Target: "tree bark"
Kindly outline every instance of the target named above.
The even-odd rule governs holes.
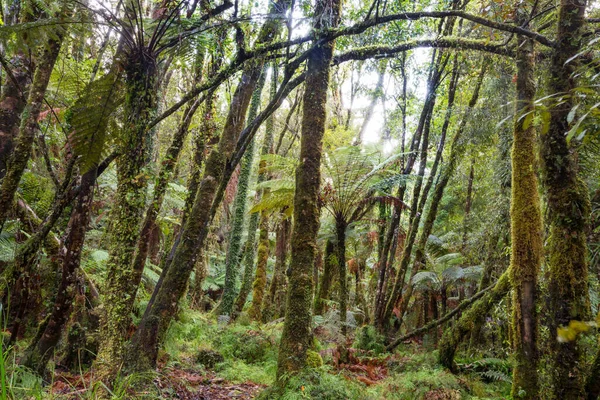
[[[30,158],[33,144],[38,128],[38,119],[42,109],[46,92],[55,63],[58,57],[65,32],[63,29],[59,29],[43,48],[37,60],[37,65],[25,107],[21,115],[19,131],[14,141],[14,147],[10,156],[0,188],[0,233],[11,209],[19,182]],[[63,9],[59,14],[59,18],[65,18],[67,14]]]
[[[510,289],[510,282],[507,273],[504,273],[499,279],[493,288],[489,291],[479,300],[470,307],[468,311],[464,312],[458,321],[449,329],[445,331],[440,341],[438,359],[441,365],[449,369],[454,373],[458,373],[458,367],[454,361],[454,356],[458,346],[465,336],[469,334],[473,326],[473,321],[480,316],[484,315],[507,294]]]
[[[513,296],[512,317],[513,347],[516,361],[513,372],[512,393],[514,398],[536,399],[539,397],[537,340],[538,336],[536,304],[537,296],[537,278],[541,264],[543,248],[542,241],[542,230],[541,209],[536,171],[536,134],[532,122],[533,118],[535,94],[534,61],[534,46],[532,40],[519,37],[517,48],[517,59],[516,104],[512,153],[511,215],[511,238],[512,248],[509,272]],[[517,9],[518,20],[527,20],[529,12],[525,9]]]
[[[575,151],[567,142],[566,133],[569,129],[568,115],[575,103],[576,71],[578,56],[581,46],[586,4],[585,0],[560,0],[556,46],[551,57],[548,85],[548,92],[564,99],[559,103],[556,97],[552,101],[557,103],[550,106],[550,120],[548,133],[542,135],[541,154],[543,165],[543,182],[546,193],[549,230],[545,251],[549,278],[548,289],[550,298],[548,307],[551,320],[549,328],[553,355],[551,369],[554,399],[579,399],[584,397],[584,364],[580,348],[576,342],[558,343],[556,333],[559,326],[567,325],[572,320],[586,320],[590,312],[588,289],[588,275],[586,233],[591,209],[587,186],[577,175],[578,168]]]
[[[336,265],[334,251],[335,249],[333,241],[329,240],[326,243],[323,266],[323,271],[318,287],[318,291],[314,303],[314,315],[322,315],[325,311],[325,301],[329,299],[330,288],[332,283]]]
[[[259,226],[260,218],[263,213],[253,213],[250,218],[248,233],[248,238],[245,245],[243,257],[244,267],[244,275],[242,285],[236,301],[234,312],[234,316],[242,311],[253,284],[254,264],[254,260],[256,253],[255,243],[256,235],[256,231]],[[264,142],[261,151],[261,157],[272,152],[274,129],[274,119],[272,115],[266,121]],[[274,99],[277,91],[278,67],[274,62],[272,65],[272,78],[270,96],[270,100]],[[260,169],[265,166],[262,161],[259,164],[259,170],[257,184],[264,182],[268,175]],[[262,193],[256,193],[256,202],[260,201]],[[268,222],[260,225],[262,234],[262,227],[268,228]],[[267,239],[267,247],[268,245],[268,237]]]
[[[312,277],[312,269],[316,253],[316,238],[319,227],[319,208],[318,199],[320,183],[320,168],[322,152],[322,143],[326,121],[326,109],[330,64],[332,59],[334,41],[314,47],[308,57],[307,73],[303,103],[303,110],[299,165],[296,172],[296,183],[294,199],[294,223],[291,241],[291,256],[288,294],[284,326],[279,351],[277,377],[279,384],[283,385],[289,376],[303,368],[306,363],[306,352],[310,346],[311,307],[313,286]],[[318,32],[323,29],[336,28],[339,22],[341,5],[340,0],[319,0],[316,4],[313,27]]]
[[[163,340],[172,319],[176,313],[179,301],[185,291],[190,274],[195,264],[198,251],[204,245],[212,215],[213,203],[228,162],[233,155],[239,135],[242,130],[245,115],[249,105],[252,94],[257,83],[262,69],[262,62],[256,62],[246,67],[232,99],[230,110],[218,146],[212,150],[206,162],[205,170],[197,191],[192,209],[183,229],[180,241],[174,253],[172,261],[165,274],[161,286],[156,288],[155,301],[146,312],[132,340],[127,366],[141,371],[155,366],[159,347]],[[280,25],[278,18],[272,18],[264,24],[256,44],[270,43],[277,35]],[[289,0],[281,0],[273,6],[279,12],[285,12],[289,5]]]
[[[68,233],[65,243],[65,253],[62,268],[62,277],[52,311],[46,323],[42,325],[40,334],[35,336],[39,339],[32,342],[26,351],[24,357],[21,361],[22,365],[35,370],[41,375],[45,375],[47,362],[53,356],[53,350],[59,341],[70,315],[71,306],[76,294],[77,276],[90,215],[95,183],[98,175],[102,173],[115,156],[113,155],[104,161],[100,166],[85,173],[82,177],[79,186],[80,188],[75,205],[68,223]]]
[[[410,279],[405,292],[402,296],[398,314],[399,324],[401,324],[409,302],[413,287],[411,283],[415,274],[419,272],[424,264],[425,258],[425,249],[429,236],[432,232],[437,213],[445,188],[454,172],[464,149],[462,138],[470,112],[475,106],[478,100],[479,95],[486,69],[485,60],[484,65],[481,70],[467,109],[453,138],[451,146],[449,159],[445,169],[441,172],[441,176],[434,190],[430,206],[424,219],[423,228],[416,247],[415,252]],[[399,289],[395,297],[393,294],[387,307],[393,307],[395,301],[400,294]],[[391,310],[387,310],[388,315],[391,316]],[[402,270],[402,262],[399,271],[399,274]],[[403,275],[400,284],[404,283]],[[445,308],[444,303],[441,308]],[[409,263],[410,259],[405,262]]]
[[[108,273],[105,285],[104,311],[101,322],[100,334],[101,340],[98,354],[94,365],[99,379],[111,383],[122,366],[127,331],[131,323],[131,313],[138,285],[137,274],[133,269],[133,259],[146,200],[147,173],[146,169],[149,159],[151,140],[147,128],[157,108],[157,75],[156,62],[150,55],[131,47],[124,56],[124,63],[126,91],[125,113],[126,117],[117,162],[117,190],[112,213],[113,223],[111,227],[109,247],[110,255],[107,266]]]
[[[224,287],[220,303],[215,310],[216,315],[224,314],[227,315],[232,315],[235,300],[237,295],[237,290],[236,286],[238,278],[241,258],[241,247],[242,235],[246,219],[247,201],[251,173],[254,160],[254,155],[255,139],[253,138],[246,149],[243,157],[241,163],[237,186],[237,190],[233,205],[233,219],[231,229],[228,240],[228,247],[226,257],[226,269]],[[266,63],[262,71],[253,93],[248,115],[248,125],[257,116],[260,105],[262,91],[266,80]]]
[[[285,312],[286,300],[285,295],[287,290],[288,282],[286,271],[286,263],[290,237],[291,222],[288,218],[284,218],[279,224],[276,234],[276,238],[275,253],[276,261],[273,274],[267,295],[263,300],[262,313],[262,322],[265,323],[283,316]]]

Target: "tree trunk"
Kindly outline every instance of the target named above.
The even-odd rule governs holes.
[[[202,180],[199,185],[192,209],[183,229],[180,241],[174,253],[172,261],[168,267],[161,285],[155,289],[155,301],[146,312],[132,340],[132,346],[127,363],[129,367],[142,370],[155,366],[159,347],[163,340],[172,319],[177,312],[178,304],[185,291],[189,277],[194,266],[199,249],[203,247],[208,231],[208,225],[211,220],[215,197],[226,168],[228,160],[232,157],[242,127],[252,94],[260,76],[262,63],[258,62],[247,65],[232,99],[230,110],[218,146],[212,150],[207,160]],[[256,44],[270,43],[277,35],[280,25],[278,18],[268,20],[263,26]],[[288,0],[282,0],[273,6],[280,12],[285,12],[289,5]]]
[[[512,319],[513,345],[516,361],[513,372],[512,393],[514,398],[538,399],[539,395],[538,374],[537,327],[538,323],[536,310],[537,288],[537,278],[541,264],[542,254],[542,232],[541,209],[536,171],[536,134],[532,122],[533,118],[535,91],[534,68],[534,46],[532,40],[519,37],[517,48],[517,76],[516,86],[517,95],[513,136],[512,161],[511,208],[511,238],[512,248],[509,272],[513,295]],[[521,21],[528,19],[529,10],[517,9]]]
[[[328,240],[325,248],[323,272],[318,287],[318,292],[314,302],[314,315],[322,315],[325,311],[325,301],[329,299],[329,294],[336,266],[334,251],[335,249],[333,240]]]
[[[336,218],[336,236],[337,244],[336,248],[337,252],[337,259],[339,279],[340,289],[340,322],[342,335],[347,336],[347,303],[348,297],[347,276],[346,255],[345,257],[346,249],[346,231],[347,223],[341,218]]]
[[[251,173],[254,160],[254,148],[255,141],[253,137],[247,148],[241,161],[240,172],[237,185],[237,190],[233,205],[233,219],[231,229],[228,240],[228,247],[226,257],[226,269],[224,287],[220,303],[215,310],[216,315],[224,314],[231,315],[236,297],[237,283],[241,258],[241,243],[246,217],[248,193]],[[263,70],[254,90],[248,114],[248,124],[255,119],[260,105],[262,92],[266,79],[267,66],[263,66]]]
[[[100,168],[94,168],[83,175],[80,184],[80,190],[68,224],[68,233],[65,243],[65,253],[62,268],[62,277],[52,311],[47,321],[42,327],[40,334],[36,335],[39,339],[32,342],[26,352],[21,364],[37,371],[40,375],[44,376],[48,360],[53,356],[53,350],[59,341],[70,315],[71,306],[76,294],[77,275],[89,220],[94,191],[94,186],[97,177],[109,164],[113,157],[105,161]]]
[[[248,238],[245,245],[243,258],[244,266],[244,275],[242,285],[236,301],[234,312],[234,316],[242,311],[253,284],[254,264],[254,259],[256,254],[255,243],[256,233],[259,223],[259,219],[262,214],[257,213],[253,213],[250,218],[248,233]],[[261,152],[261,156],[272,153],[274,126],[274,119],[272,116],[267,119],[265,129],[265,137]],[[272,64],[272,77],[270,99],[274,100],[277,90],[277,86],[278,68],[276,64]],[[264,164],[261,159],[259,166],[259,174],[257,184],[264,182],[267,176],[260,169]],[[262,193],[257,193],[256,200],[258,202],[262,196]]]
[[[468,237],[469,221],[469,217],[471,212],[472,204],[473,187],[474,179],[474,172],[476,161],[475,156],[472,156],[469,175],[467,185],[467,191],[465,203],[465,208],[463,222],[463,232],[461,249],[461,253],[465,256],[467,245]]]
[[[126,94],[125,113],[126,117],[117,162],[117,189],[112,214],[113,223],[111,227],[109,247],[110,256],[107,265],[107,277],[105,285],[104,310],[100,331],[101,342],[94,366],[100,379],[110,383],[116,376],[122,365],[126,338],[131,322],[130,314],[133,306],[138,285],[137,274],[132,267],[133,257],[136,247],[143,211],[145,207],[147,181],[145,169],[149,160],[151,140],[146,128],[154,115],[157,105],[157,73],[155,61],[149,55],[130,48],[128,54],[124,55]]]
[[[262,211],[260,214],[260,227],[257,254],[257,266],[252,288],[253,295],[251,305],[248,312],[249,316],[252,320],[258,321],[262,320],[262,308],[264,295],[267,284],[267,265],[269,253],[269,226],[268,216],[266,211]]]
[[[19,131],[15,139],[14,144],[0,188],[0,233],[11,209],[20,180],[30,158],[33,144],[38,128],[38,119],[41,112],[46,92],[54,66],[59,53],[65,32],[64,30],[58,30],[41,51],[27,100],[27,103],[21,115]],[[63,9],[60,13],[59,18],[65,18],[66,14]]]
[[[200,99],[196,99],[193,103],[190,103],[184,112],[183,116],[163,159],[160,171],[155,181],[153,198],[146,211],[137,242],[136,249],[132,265],[133,275],[132,279],[136,282],[140,281],[149,252],[152,232],[156,227],[156,221],[158,216],[171,179],[181,151],[188,133],[193,116],[200,105]],[[199,82],[199,76],[195,81]]]
[[[438,359],[441,365],[449,369],[454,373],[458,373],[458,368],[454,360],[454,356],[458,346],[465,336],[470,333],[473,326],[473,321],[480,316],[485,316],[493,306],[499,302],[508,292],[510,288],[510,282],[507,273],[504,273],[497,282],[493,289],[485,293],[485,295],[471,306],[468,311],[464,312],[458,321],[450,328],[445,331],[440,341]]]
[[[484,63],[477,81],[467,109],[454,136],[451,146],[450,154],[446,168],[442,171],[440,179],[435,187],[430,206],[424,219],[423,228],[416,247],[410,279],[405,292],[402,296],[398,316],[400,325],[408,306],[413,287],[410,283],[415,275],[420,271],[425,261],[425,250],[428,238],[432,231],[439,207],[445,188],[454,172],[461,156],[464,150],[464,145],[461,144],[462,138],[470,112],[475,106],[478,99],[486,68]],[[392,296],[388,305],[387,315],[391,316],[391,312],[395,303],[391,303],[400,295],[399,289],[397,294]],[[401,277],[400,284],[404,284],[404,276]],[[402,261],[399,273],[400,274],[402,270]],[[446,307],[444,302],[441,307]]]
[[[551,369],[554,399],[578,399],[584,397],[584,364],[580,348],[576,342],[558,343],[556,333],[559,326],[567,325],[572,320],[586,320],[590,312],[587,277],[588,273],[586,235],[590,212],[590,202],[586,185],[577,175],[578,166],[574,152],[567,142],[566,133],[570,129],[568,115],[575,103],[575,80],[578,56],[581,46],[586,4],[585,0],[560,0],[556,45],[551,58],[548,92],[562,97],[563,101],[550,107],[550,130],[542,136],[541,153],[543,164],[543,181],[546,192],[549,233],[545,250],[547,267],[549,272],[548,292],[550,297],[548,308],[551,321],[549,326],[552,352],[552,362]],[[552,101],[559,102],[555,97]]]
[[[288,293],[284,327],[280,343],[277,377],[279,383],[284,384],[288,376],[301,370],[306,364],[306,352],[310,346],[311,305],[313,288],[312,269],[316,253],[316,238],[319,227],[319,206],[318,201],[320,182],[320,169],[322,150],[322,142],[325,129],[327,97],[330,65],[332,59],[334,41],[315,47],[308,56],[307,75],[305,83],[299,164],[297,168],[294,201],[294,224],[291,241],[291,257]],[[313,27],[318,32],[323,29],[336,28],[340,18],[341,0],[319,0],[316,4]]]

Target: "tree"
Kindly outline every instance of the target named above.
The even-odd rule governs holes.
[[[308,59],[306,85],[303,102],[303,110],[299,165],[296,172],[293,225],[291,240],[291,253],[289,283],[284,328],[280,344],[277,378],[283,383],[283,377],[296,372],[303,368],[306,362],[306,352],[310,346],[310,332],[312,293],[313,286],[312,277],[312,267],[315,260],[316,237],[319,226],[319,207],[318,200],[320,181],[320,166],[322,151],[322,141],[325,129],[327,92],[329,80],[329,69],[333,54],[333,43],[318,44],[310,53]],[[337,0],[321,0],[317,3],[313,20],[314,39],[319,40],[319,31],[337,27],[340,18],[341,2]]]

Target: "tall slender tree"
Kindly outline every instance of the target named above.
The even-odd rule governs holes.
[[[322,152],[322,144],[326,120],[326,107],[330,65],[333,55],[333,42],[318,43],[308,56],[308,66],[303,103],[303,111],[299,164],[296,174],[296,184],[294,200],[294,219],[291,240],[291,255],[288,293],[284,327],[280,345],[277,378],[283,384],[284,378],[304,367],[306,363],[306,353],[310,346],[310,331],[312,295],[313,291],[312,272],[316,254],[316,237],[319,227],[319,208],[318,199],[320,183],[320,168]],[[341,0],[319,0],[316,5],[313,21],[314,40],[318,41],[320,35],[323,30],[336,28],[340,21]]]

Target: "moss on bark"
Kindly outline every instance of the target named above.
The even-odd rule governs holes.
[[[168,328],[178,309],[178,304],[186,289],[189,277],[194,267],[199,249],[205,244],[209,224],[213,215],[218,188],[225,173],[228,161],[233,155],[236,145],[254,89],[258,81],[262,67],[261,59],[246,66],[232,99],[228,115],[218,145],[211,150],[190,214],[185,223],[179,243],[160,286],[155,289],[154,301],[146,311],[131,342],[131,349],[126,363],[129,369],[146,370],[156,365],[158,350],[163,341]],[[256,44],[268,43],[275,38],[280,26],[278,17],[265,21]],[[285,12],[289,6],[289,0],[281,0],[273,5],[280,12]]]
[[[233,312],[234,303],[237,295],[237,283],[241,258],[241,248],[242,236],[246,219],[247,201],[250,180],[254,158],[255,139],[253,138],[247,147],[241,162],[240,173],[238,178],[237,189],[233,206],[233,218],[231,230],[229,236],[225,268],[225,278],[224,287],[220,303],[215,310],[216,315],[222,314],[229,315]],[[266,78],[266,67],[264,67],[254,90],[248,114],[248,124],[256,117],[260,105],[262,90],[264,86]]]
[[[513,372],[512,395],[516,398],[538,399],[539,389],[537,371],[538,361],[537,338],[537,327],[538,323],[536,310],[537,288],[537,279],[542,259],[542,232],[541,209],[536,171],[536,143],[535,130],[532,124],[535,92],[533,55],[533,42],[528,39],[520,38],[517,53],[517,93],[512,155],[511,216],[511,239],[512,247],[509,273],[512,289],[512,321],[513,347],[516,361]],[[516,10],[520,14],[526,10]],[[528,15],[522,15],[525,20]]]
[[[244,266],[244,275],[241,288],[235,305],[234,314],[239,314],[242,310],[246,302],[247,296],[252,288],[254,271],[254,260],[256,253],[255,245],[256,235],[256,231],[259,225],[260,213],[253,213],[250,219],[248,231],[248,238],[245,245],[243,258]],[[272,153],[274,130],[274,119],[272,115],[266,121],[264,141],[261,152],[261,156]],[[274,99],[277,91],[278,67],[275,62],[272,65],[272,71],[270,95],[270,100]],[[266,173],[260,169],[264,167],[264,162],[259,163],[259,173],[257,183],[264,182],[267,177]],[[258,192],[256,196],[257,203],[262,196],[262,192]],[[267,224],[261,224],[261,233],[264,226],[268,229]]]
[[[38,127],[38,119],[41,112],[46,92],[54,66],[59,53],[66,30],[62,29],[50,35],[52,36],[41,50],[37,63],[26,104],[20,117],[20,124],[18,133],[14,141],[14,145],[0,187],[0,231],[1,231],[11,209],[16,191],[24,171],[30,158],[33,144]],[[65,6],[63,2],[58,18],[63,20],[69,14],[65,12]]]
[[[318,287],[317,295],[315,296],[314,305],[314,315],[322,315],[325,310],[325,301],[329,299],[329,295],[336,265],[334,251],[334,245],[333,241],[329,240],[326,243],[323,266],[323,271]]]
[[[286,218],[281,221],[277,229],[276,236],[275,254],[276,260],[273,274],[267,295],[263,300],[261,320],[265,323],[283,316],[285,311],[286,301],[285,295],[287,294],[288,280],[286,274],[286,262],[290,237],[291,221]]]
[[[262,319],[262,307],[264,295],[267,284],[267,263],[269,254],[268,223],[268,215],[264,210],[260,215],[260,227],[259,240],[257,254],[257,265],[254,279],[252,287],[252,294],[253,292],[252,302],[248,313],[250,318],[257,321]]]
[[[541,153],[543,162],[543,181],[546,192],[549,233],[545,248],[549,279],[548,287],[549,295],[550,334],[552,355],[550,368],[554,399],[576,399],[584,397],[584,364],[581,351],[576,341],[560,344],[556,338],[557,329],[573,320],[585,320],[589,317],[588,274],[586,233],[590,214],[590,201],[585,183],[579,179],[575,150],[570,146],[564,133],[569,131],[568,115],[575,103],[574,90],[576,86],[578,55],[581,48],[586,2],[581,0],[561,0],[559,6],[556,46],[552,53],[548,83],[548,93],[564,94],[562,102],[550,105],[550,120],[548,132],[542,135]]]
[[[468,311],[464,312],[458,321],[449,329],[445,331],[439,343],[439,347],[438,360],[440,364],[449,369],[454,373],[458,372],[458,368],[454,360],[454,356],[458,346],[463,339],[470,333],[475,321],[482,316],[485,317],[491,308],[507,294],[510,288],[510,283],[508,273],[504,273],[499,279],[493,289],[489,291],[480,299],[471,306]]]
[[[301,370],[306,364],[306,352],[310,347],[311,302],[313,289],[312,270],[316,252],[316,238],[319,227],[319,208],[318,199],[320,183],[320,169],[323,138],[326,120],[326,106],[330,65],[333,54],[333,41],[315,47],[308,56],[306,87],[304,95],[299,164],[296,173],[296,183],[294,201],[294,224],[291,241],[291,257],[288,293],[284,327],[279,350],[277,377],[280,385],[284,385],[287,377]],[[328,28],[335,28],[339,22],[341,5],[340,0],[321,0],[316,3],[313,28],[318,31]]]
[[[123,361],[126,334],[131,323],[131,313],[137,289],[136,275],[132,269],[133,255],[136,247],[142,215],[146,201],[147,173],[146,169],[151,142],[147,128],[148,124],[154,116],[157,106],[156,67],[155,60],[147,55],[132,51],[124,56],[124,67],[126,75],[126,98],[125,102],[126,118],[119,147],[120,156],[117,160],[117,189],[112,214],[113,222],[110,233],[108,271],[105,287],[104,307],[100,333],[101,341],[98,354],[94,366],[100,379],[110,382],[115,378]]]

